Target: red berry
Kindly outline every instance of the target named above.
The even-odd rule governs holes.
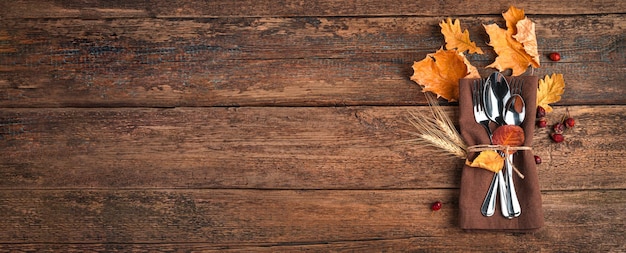
[[[539,118],[545,117],[546,113],[545,109],[543,107],[539,106],[538,105],[537,110],[536,117]]]
[[[553,133],[551,136],[552,140],[557,143],[563,142],[564,140],[564,136],[562,134],[558,133]]]
[[[574,119],[570,117],[571,118],[567,118],[565,121],[565,125],[569,128],[570,128],[574,127],[575,123],[575,120]]]
[[[547,120],[545,118],[541,118],[537,123],[537,125],[539,128],[543,128],[547,127]]]
[[[534,157],[536,165],[537,164],[541,164],[542,162],[541,158],[539,156],[535,155]]]
[[[561,57],[559,53],[555,52],[550,53],[548,56],[550,59],[550,60],[555,61],[560,61]]]
[[[431,208],[433,211],[437,211],[441,209],[442,207],[442,203],[439,201],[434,202],[431,206]]]
[[[565,128],[564,124],[563,124],[559,122],[560,123],[556,123],[553,127],[553,130],[558,134],[562,134]]]

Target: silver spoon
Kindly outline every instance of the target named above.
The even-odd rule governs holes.
[[[511,96],[510,88],[506,80],[503,75],[498,72],[495,72],[487,78],[492,82],[487,82],[484,88],[484,101],[485,109],[486,113],[490,120],[500,125],[506,124],[503,119],[503,115],[505,104],[505,102],[509,100]]]
[[[481,212],[484,216],[488,217],[492,216],[495,212],[495,207],[496,199],[498,188],[498,173],[494,173],[494,175],[490,184],[486,197],[483,202],[481,208]],[[488,134],[491,144],[492,133],[488,125],[485,128]],[[491,75],[485,80],[485,85],[491,85],[492,79],[491,81]],[[483,98],[480,99],[484,101],[484,89],[483,92]],[[484,102],[483,107],[484,109]]]
[[[522,97],[518,94],[514,94],[507,102],[504,113],[504,120],[506,124],[511,125],[521,125],[525,118],[525,103]],[[519,217],[521,214],[521,208],[517,197],[512,175],[513,173],[512,169],[513,159],[513,154],[505,156],[507,160],[505,164],[507,171],[507,180],[509,193],[508,197],[511,202],[511,207],[510,214],[514,217]]]
[[[484,91],[484,105],[486,114],[489,119],[501,125],[506,123],[504,122],[503,115],[505,103],[511,96],[509,85],[503,75],[498,72],[495,72],[488,77],[490,81],[485,84]],[[497,178],[499,187],[497,187],[499,193],[500,199],[501,212],[504,217],[512,217],[509,210],[512,210],[511,204],[508,198],[508,191],[502,171],[498,171],[493,180]],[[493,210],[482,210],[485,208],[495,208],[495,203],[488,203],[486,206],[484,201],[481,211],[485,211],[482,213],[493,213]],[[496,192],[495,188],[487,194],[486,200],[495,201],[495,197],[492,196]]]
[[[517,94],[513,94],[509,99],[506,104],[505,109],[503,113],[503,118],[504,122],[508,125],[521,125],[525,118],[525,103],[522,97]]]

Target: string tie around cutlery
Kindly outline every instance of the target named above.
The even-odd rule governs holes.
[[[466,148],[468,154],[471,153],[479,152],[491,150],[496,151],[501,151],[505,153],[503,154],[511,154],[511,151],[528,150],[532,150],[532,147],[524,146],[518,146],[502,145],[484,144],[481,144],[477,145],[473,145]],[[514,164],[511,164],[513,168],[513,169],[520,178],[524,179],[524,175],[518,170]]]

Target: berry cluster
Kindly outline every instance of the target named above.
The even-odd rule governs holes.
[[[544,128],[547,127],[547,119],[545,118],[546,114],[546,112],[544,108],[540,106],[538,106],[536,116],[538,120],[537,122],[537,126],[540,128]]]
[[[569,110],[562,118],[561,121],[553,125],[552,130],[553,128],[553,133],[550,134],[552,140],[557,143],[563,142],[564,138],[563,134],[566,128],[573,128],[575,124],[575,120],[569,115]],[[538,105],[537,112],[537,119],[538,117],[537,125],[539,128],[543,128],[547,127],[547,122],[545,109]]]
[[[551,135],[552,140],[557,143],[563,142],[564,140],[563,132],[564,132],[566,128],[573,128],[575,124],[575,120],[569,115],[569,111],[567,109],[567,113],[562,117],[561,121],[553,125],[553,131],[554,131]]]
[[[552,127],[553,132],[550,135],[551,139],[556,143],[562,143],[565,139],[563,134],[566,129],[573,128],[575,124],[575,119],[571,117],[568,109],[565,115],[564,114],[560,121],[554,124]],[[538,105],[537,110],[537,114],[536,116],[538,120],[537,123],[537,127],[542,128],[546,128],[548,124],[546,117],[546,112],[544,108]],[[541,157],[534,155],[536,165],[542,163]]]

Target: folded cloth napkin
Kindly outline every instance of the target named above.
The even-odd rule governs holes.
[[[496,213],[490,217],[483,216],[481,212],[481,206],[484,200],[493,177],[493,172],[483,169],[466,166],[463,167],[460,189],[459,212],[460,228],[468,230],[495,230],[524,232],[537,230],[542,227],[544,223],[541,196],[534,156],[531,149],[524,151],[517,151],[514,156],[514,164],[526,178],[522,179],[516,175],[513,175],[515,187],[521,208],[521,214],[518,218],[509,219],[502,216],[499,203],[496,207]],[[467,145],[489,144],[489,138],[483,126],[475,122],[473,113],[472,92],[472,84],[476,79],[460,79],[460,85],[459,106],[460,114],[459,118],[460,132]],[[536,101],[538,81],[537,76],[512,77],[523,80],[522,94],[526,107],[526,116],[522,125],[525,135],[525,141],[524,146],[532,147],[533,134],[536,116]],[[474,158],[477,154],[469,154],[470,158]],[[506,78],[511,84],[511,77]]]

